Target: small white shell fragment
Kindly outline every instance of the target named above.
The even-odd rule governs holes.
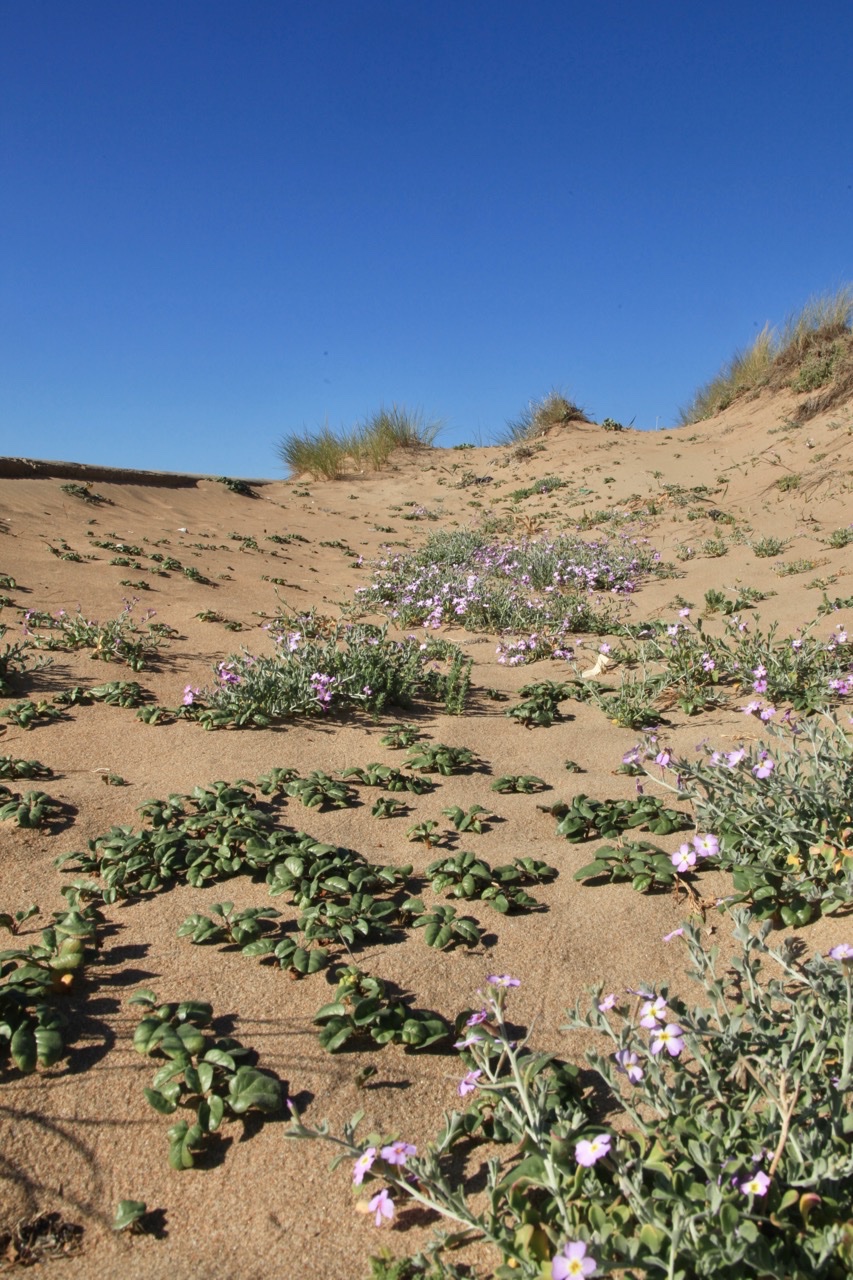
[[[613,660],[605,654],[599,654],[594,666],[581,673],[581,679],[589,679],[597,677],[604,673],[608,667],[612,665]]]

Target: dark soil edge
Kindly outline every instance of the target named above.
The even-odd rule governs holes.
[[[84,483],[91,482],[144,485],[172,488],[183,488],[196,487],[199,481],[217,479],[210,476],[153,471],[141,471],[67,462],[35,460],[24,458],[0,457],[0,478],[48,478],[69,479]],[[254,486],[272,483],[269,479],[252,479],[245,482]]]

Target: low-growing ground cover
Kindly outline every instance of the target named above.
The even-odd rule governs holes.
[[[524,539],[518,542],[497,542],[472,529],[460,533],[441,531],[429,536],[418,552],[397,554],[379,562],[370,586],[357,590],[359,608],[386,613],[400,628],[418,626],[436,629],[445,624],[470,630],[529,635],[544,653],[567,649],[571,634],[606,632],[615,627],[620,614],[615,601],[636,591],[644,577],[659,572],[659,556],[645,539],[610,539],[587,541],[578,536],[562,534],[553,539]]]

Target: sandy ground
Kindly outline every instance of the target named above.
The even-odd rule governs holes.
[[[161,704],[177,705],[185,685],[211,683],[214,664],[239,648],[268,652],[263,620],[281,604],[334,614],[370,576],[370,561],[386,546],[414,547],[434,530],[504,515],[518,534],[572,529],[586,512],[635,509],[654,495],[659,514],[635,526],[680,573],[642,586],[625,610],[630,618],[676,617],[680,595],[699,613],[706,590],[745,584],[778,593],[759,607],[762,627],[775,619],[787,634],[814,620],[822,592],[807,585],[822,576],[831,596],[853,593],[853,548],[832,550],[824,542],[853,512],[853,411],[841,409],[798,428],[789,424],[794,398],[745,401],[702,426],[647,434],[574,424],[542,441],[526,459],[505,448],[429,451],[401,456],[383,473],[258,483],[253,501],[214,481],[0,460],[0,572],[16,579],[0,619],[16,639],[25,609],[82,611],[88,617],[112,619],[132,596],[178,633],[141,674],[70,652],[21,677],[20,696],[48,696],[76,684],[137,678]],[[110,924],[100,957],[68,1004],[74,1042],[66,1063],[24,1078],[7,1065],[0,1090],[0,1229],[47,1210],[84,1227],[82,1252],[55,1265],[62,1275],[260,1280],[269,1276],[364,1280],[372,1251],[412,1252],[428,1237],[428,1224],[410,1210],[383,1232],[354,1210],[348,1171],[329,1172],[330,1147],[284,1140],[284,1122],[230,1123],[212,1167],[174,1173],[167,1165],[166,1121],[142,1096],[154,1067],[131,1047],[138,1014],[125,1001],[138,985],[153,987],[162,999],[201,998],[284,1082],[311,1122],[328,1118],[335,1129],[360,1106],[366,1125],[424,1144],[439,1127],[441,1109],[454,1106],[460,1070],[455,1054],[407,1054],[397,1048],[329,1056],[318,1045],[310,1019],[332,993],[323,973],[299,982],[226,950],[191,946],[175,933],[185,915],[227,898],[241,905],[268,905],[266,886],[243,877],[202,891],[184,887],[106,910]],[[492,794],[489,775],[536,772],[550,784],[549,801],[584,791],[599,799],[634,795],[635,780],[612,772],[639,735],[611,724],[594,707],[569,703],[575,718],[532,732],[512,723],[484,689],[511,693],[528,680],[563,677],[565,662],[510,669],[495,662],[496,637],[449,631],[474,657],[474,702],[465,717],[445,717],[424,706],[412,717],[430,740],[470,747],[483,762],[483,771],[444,779],[433,794],[412,798],[407,817],[378,823],[369,807],[318,813],[289,800],[285,821],[383,862],[414,862],[416,873],[435,855],[405,841],[406,827],[454,803],[491,805],[502,820],[470,844],[494,864],[527,853],[558,866],[559,878],[537,892],[543,911],[511,918],[465,905],[488,929],[480,948],[436,954],[418,937],[358,953],[361,966],[413,993],[417,1005],[452,1017],[471,1003],[489,973],[510,972],[522,980],[512,1006],[516,1021],[535,1026],[535,1042],[570,1058],[582,1049],[560,1031],[565,1009],[592,983],[617,992],[642,980],[687,988],[680,946],[662,940],[685,919],[686,904],[674,895],[639,896],[628,886],[591,887],[572,880],[598,843],[572,846],[554,835],[554,820],[536,808],[542,797]],[[0,909],[11,911],[35,901],[46,914],[62,905],[56,859],[117,823],[134,824],[141,802],[219,779],[255,778],[275,765],[332,772],[373,760],[402,761],[378,740],[389,722],[302,721],[267,730],[205,732],[195,723],[144,726],[132,711],[98,705],[72,708],[65,720],[26,732],[9,724],[0,734],[0,754],[39,759],[55,772],[41,787],[72,808],[66,827],[52,834],[0,824]],[[729,710],[693,719],[672,712],[666,734],[677,748],[689,750],[703,737],[722,748],[757,735],[757,723]],[[110,565],[111,553],[92,544],[108,537],[139,545],[146,569],[155,548],[195,566],[213,585]],[[161,1211],[159,1233],[132,1238],[110,1230],[116,1203],[136,1198]],[[703,540],[730,533],[708,513],[715,509],[733,514],[747,538],[720,559],[702,554]],[[571,487],[511,505],[509,492],[551,474]],[[845,926],[828,921],[802,931],[809,950],[831,946]],[[769,535],[791,540],[781,559],[757,559],[748,542]],[[111,505],[90,506],[60,486],[89,479]],[[705,925],[708,940],[727,946],[729,923],[712,912]],[[815,559],[811,572],[779,577],[779,560]],[[207,608],[243,625],[239,633],[196,617]],[[702,877],[707,893],[725,893],[728,879],[719,872]],[[709,488],[680,506],[672,486]],[[378,1069],[366,1090],[354,1078],[366,1061]],[[818,635],[850,617],[849,611],[818,620]],[[788,474],[800,476],[798,488],[781,491],[776,481]],[[107,770],[128,780],[124,788],[103,785]],[[148,592],[121,585],[121,578],[149,581]],[[437,519],[403,520],[417,505]],[[305,538],[282,546],[268,538],[289,533]],[[565,759],[580,762],[583,774],[567,773]],[[684,544],[696,549],[693,559],[676,558]],[[589,638],[584,653],[594,655],[601,638]],[[65,546],[87,558],[62,560]]]

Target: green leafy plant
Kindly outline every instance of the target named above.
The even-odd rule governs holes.
[[[535,775],[502,775],[493,782],[490,789],[502,794],[513,793],[529,794],[547,789],[547,785],[543,779]]]
[[[527,727],[546,727],[563,718],[558,705],[570,697],[584,696],[584,690],[578,681],[562,682],[546,681],[523,685],[520,691],[523,701],[505,712],[506,716],[515,720]]]
[[[170,1167],[178,1170],[192,1167],[228,1115],[239,1117],[252,1110],[271,1115],[282,1109],[282,1090],[280,1081],[243,1061],[253,1053],[233,1037],[218,1037],[209,1029],[213,1016],[211,1005],[194,1000],[162,1005],[151,990],[139,990],[128,1001],[145,1011],[133,1037],[134,1049],[143,1056],[166,1056],[167,1062],[154,1076],[152,1087],[145,1090],[146,1099],[160,1114],[172,1115],[180,1109],[195,1113],[192,1122],[181,1118],[168,1130]]]
[[[381,743],[393,749],[401,749],[409,747],[417,741],[420,735],[416,725],[409,723],[399,723],[391,726],[380,738]]]
[[[15,821],[19,827],[32,829],[49,825],[53,821],[62,816],[63,806],[42,791],[31,791],[21,795],[13,792],[4,785],[0,784],[0,821]]]
[[[151,694],[145,690],[135,681],[113,681],[88,689],[88,696],[107,705],[128,708],[138,707],[151,699]]]
[[[139,1234],[145,1231],[144,1220],[147,1214],[147,1206],[145,1202],[126,1199],[119,1202],[112,1225],[114,1232],[126,1231],[130,1234]]]
[[[428,849],[440,845],[446,836],[438,828],[436,820],[425,820],[410,827],[406,833],[406,837],[409,841],[422,843]]]
[[[24,923],[39,913],[39,907],[33,904],[28,907],[17,911],[13,914],[6,912],[0,913],[0,928],[7,929],[13,936],[17,934]]]
[[[276,829],[272,815],[258,805],[255,795],[245,786],[218,781],[208,788],[197,787],[188,795],[173,794],[166,800],[148,800],[138,810],[147,824],[140,829],[118,824],[105,833],[89,840],[87,850],[68,853],[58,859],[56,865],[99,877],[99,892],[105,903],[155,892],[173,883],[186,882],[197,887],[243,874],[263,872],[299,847],[299,834]]]
[[[657,846],[647,841],[632,841],[615,846],[602,845],[596,852],[594,860],[574,873],[574,879],[582,881],[596,879],[614,883],[629,880],[636,891],[644,893],[663,888],[671,888],[676,882],[677,878],[671,857]]]
[[[353,779],[362,785],[380,787],[393,792],[407,791],[413,794],[425,794],[435,787],[431,779],[378,763],[374,762],[364,767],[354,766],[342,772],[342,778]]]
[[[236,911],[233,902],[228,901],[212,905],[210,917],[200,913],[192,913],[177,929],[178,937],[189,937],[190,941],[197,944],[227,944],[245,951],[247,946],[261,939],[274,921],[280,918],[281,913],[272,908],[251,907]]]
[[[182,571],[186,578],[201,585],[212,586],[216,585],[210,579],[205,576],[194,566],[184,566]]]
[[[463,852],[432,862],[425,872],[431,879],[431,889],[436,893],[447,890],[450,897],[484,901],[501,914],[536,909],[540,904],[524,890],[524,884],[541,883],[556,877],[557,869],[533,858],[514,859],[514,863],[493,868],[470,851]]]
[[[353,894],[363,890],[375,893],[393,892],[412,872],[411,865],[399,867],[371,863],[357,851],[317,841],[305,833],[294,833],[286,856],[280,853],[266,874],[272,897],[289,892],[296,906],[306,906],[322,900],[349,901]]]
[[[561,803],[544,807],[544,811],[559,819],[555,832],[573,844],[597,837],[614,838],[629,829],[647,829],[655,834],[664,835],[690,828],[694,824],[688,815],[666,807],[654,796],[639,796],[635,799],[597,801],[580,792],[569,804]]]
[[[454,747],[439,743],[433,743],[420,746],[409,747],[406,762],[410,769],[423,773],[438,773],[444,776],[470,771],[477,761],[477,757],[470,749],[463,747]]]
[[[334,899],[316,901],[299,916],[298,925],[308,942],[335,942],[350,948],[374,940],[387,940],[392,937],[399,913],[398,906],[394,901],[376,898],[368,892],[359,891],[347,896],[346,900]]]
[[[232,902],[226,902],[212,906],[212,916],[194,912],[178,927],[178,936],[187,936],[195,944],[217,944],[237,947],[245,956],[262,960],[272,960],[294,977],[300,977],[320,971],[329,963],[329,953],[323,947],[305,947],[298,937],[276,935],[274,921],[280,918],[280,913],[272,908],[251,907],[236,912]]]
[[[287,767],[275,767],[259,777],[256,783],[257,788],[260,793],[269,797],[276,797],[287,794],[287,785],[299,777],[298,773],[295,769]]]
[[[18,727],[26,730],[30,730],[40,723],[61,719],[63,715],[62,707],[43,700],[35,702],[29,699],[23,699],[5,708],[0,714],[9,720]]]
[[[768,536],[752,542],[752,548],[753,552],[757,557],[764,558],[771,558],[781,554],[786,550],[788,543],[784,540],[776,538],[772,536]]]
[[[372,762],[364,767],[358,766],[353,766],[341,772],[341,777],[347,780],[351,779],[364,786],[377,787],[385,787],[389,780],[398,780],[402,776],[401,771],[378,762]]]
[[[285,936],[278,941],[261,939],[244,947],[244,954],[256,957],[262,960],[269,959],[273,960],[292,977],[299,978],[319,972],[329,964],[329,953],[325,948],[317,946],[305,947],[297,937]]]
[[[328,806],[337,809],[351,807],[355,798],[352,789],[341,782],[336,781],[322,771],[313,771],[307,777],[294,779],[286,784],[285,791],[289,796],[298,797],[305,807],[322,809]]]
[[[386,819],[401,816],[407,811],[407,807],[403,801],[390,796],[380,796],[374,803],[371,810],[372,816],[382,819]]]
[[[475,946],[479,943],[482,933],[481,928],[473,918],[465,916],[458,917],[454,907],[436,905],[428,910],[420,899],[412,898],[403,903],[400,909],[402,915],[410,921],[412,928],[424,928],[424,941],[430,946],[438,950],[450,949],[458,945]]]
[[[491,815],[485,807],[475,804],[466,811],[459,806],[452,806],[442,809],[442,814],[450,819],[457,832],[464,833],[472,832],[480,835],[489,828]]]
[[[27,651],[31,646],[30,642],[18,640],[12,643],[6,642],[0,656],[0,697],[14,696],[18,677],[26,670],[29,663]],[[0,624],[0,639],[4,638],[8,629],[4,624]]]
[[[222,484],[232,492],[241,496],[253,498],[258,498],[257,494],[246,481],[225,476],[217,477],[217,482]]]
[[[364,973],[354,965],[337,971],[338,984],[334,1000],[321,1008],[314,1017],[314,1023],[321,1027],[320,1044],[329,1052],[337,1052],[351,1042],[369,1041],[381,1047],[392,1042],[413,1050],[433,1047],[447,1041],[451,1030],[447,1022],[438,1014],[412,1008],[407,1001],[388,995],[385,982]]]
[[[54,771],[37,760],[16,758],[11,756],[0,756],[0,778],[16,779],[21,778],[51,778]]]
[[[71,496],[74,496],[91,505],[113,505],[112,500],[92,490],[90,484],[80,484],[72,482],[68,482],[60,486],[61,491]]]
[[[57,999],[71,991],[97,940],[97,922],[92,913],[71,909],[53,914],[53,924],[42,930],[40,942],[0,951],[0,1060],[8,1056],[21,1073],[32,1073],[38,1066],[51,1067],[65,1055],[65,1017]],[[22,923],[36,914],[38,909],[28,908],[14,916],[4,912],[2,923],[15,934]]]

